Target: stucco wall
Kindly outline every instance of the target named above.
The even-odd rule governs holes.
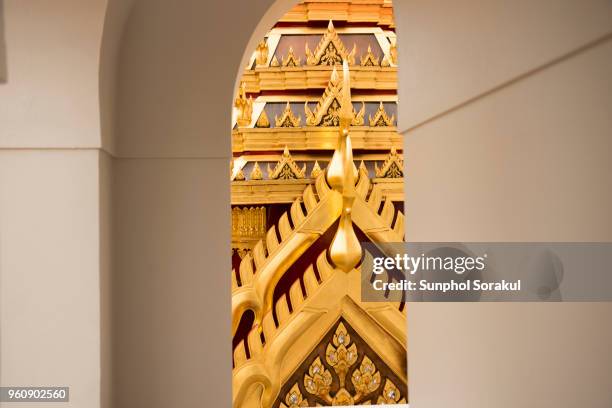
[[[495,2],[474,0],[457,2],[436,0],[401,2],[397,6],[400,68],[400,123],[405,131],[406,219],[407,239],[415,241],[610,241],[612,237],[612,140],[610,110],[612,106],[612,3],[604,1],[537,1]],[[555,407],[587,406],[604,408],[612,404],[612,356],[604,350],[612,341],[612,305],[604,303],[560,304],[409,304],[409,368],[411,403],[418,407],[513,407],[522,406]]]
[[[0,150],[0,377],[3,386],[70,386],[70,402],[67,407],[99,407],[100,390],[99,381],[100,344],[99,273],[98,153],[94,151],[80,152],[57,150],[38,150]],[[1,403],[2,408],[13,404]]]

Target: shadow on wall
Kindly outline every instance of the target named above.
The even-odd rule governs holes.
[[[7,74],[6,51],[5,35],[4,32],[5,31],[4,24],[4,9],[3,0],[0,0],[0,83],[5,83],[7,80]]]

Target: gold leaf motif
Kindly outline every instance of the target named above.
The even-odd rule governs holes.
[[[387,379],[381,396],[379,396],[377,403],[380,404],[405,404],[407,399],[402,398],[399,390],[391,380]]]
[[[378,109],[373,117],[369,114],[369,122],[370,126],[376,127],[385,126],[393,126],[394,121],[396,116],[392,115],[390,118],[386,113],[383,102],[381,101]]]
[[[336,394],[333,399],[332,402],[332,406],[342,406],[353,405],[355,404],[355,400],[351,394],[344,388],[341,388]]]
[[[334,27],[332,20],[330,20],[328,26],[327,32],[323,36],[314,51],[313,53],[306,42],[305,48],[306,60],[308,65],[341,65],[343,60],[347,60],[350,65],[355,65],[355,60],[356,46],[354,43],[352,50],[349,52],[342,42]]]
[[[352,382],[357,392],[361,395],[365,395],[375,391],[380,387],[381,377],[374,364],[367,356],[364,356],[360,367],[353,372],[352,377]]]
[[[268,128],[270,127],[270,123],[267,115],[264,108],[261,113],[255,125],[256,128]]]
[[[269,52],[267,42],[264,38],[257,46],[256,51],[256,65],[259,66],[263,66],[267,63]]]
[[[277,55],[274,55],[270,63],[270,66],[273,67],[279,67],[280,65],[280,64],[276,56]]]
[[[253,101],[251,96],[247,100],[246,93],[246,83],[242,82],[239,90],[239,94],[234,103],[234,105],[238,110],[237,125],[240,127],[247,126],[251,123],[251,119],[253,106]]]
[[[308,407],[308,402],[303,397],[297,383],[291,388],[285,399],[285,402],[288,406],[288,408]]]
[[[263,178],[263,174],[257,161],[255,163],[252,170],[250,174],[250,179],[253,180],[262,180]]]
[[[378,178],[399,178],[403,177],[403,160],[397,152],[395,147],[393,147],[390,152],[382,167],[378,168],[377,163],[374,163],[375,171],[375,176]]]
[[[363,66],[378,66],[379,64],[379,58],[375,57],[375,56],[372,51],[370,45],[368,45],[367,53],[363,56],[361,57],[360,61],[360,65]]]
[[[311,394],[316,395],[324,399],[329,400],[329,393],[332,382],[332,377],[330,372],[322,365],[320,358],[317,357],[313,362],[309,368],[309,373],[304,376],[304,386],[307,392]]]
[[[296,162],[292,158],[286,145],[280,160],[279,160],[273,170],[268,163],[268,178],[272,180],[281,179],[301,179],[305,178],[306,164],[300,169]]]
[[[276,127],[300,127],[301,117],[296,117],[293,113],[289,102],[287,102],[285,109],[282,114],[280,118],[275,115],[275,123]]]
[[[296,57],[294,53],[293,47],[290,46],[289,49],[287,56],[284,58],[283,57],[282,66],[287,67],[296,67],[300,66],[300,58]]]

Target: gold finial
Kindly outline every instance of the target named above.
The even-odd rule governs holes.
[[[354,231],[351,216],[352,207],[355,196],[355,183],[357,172],[353,161],[352,144],[349,132],[349,128],[353,119],[353,110],[350,91],[350,80],[348,62],[343,60],[343,81],[339,112],[339,132],[338,143],[327,171],[327,180],[331,187],[342,195],[343,208],[338,228],[330,246],[330,258],[337,267],[347,272],[351,271],[357,264],[361,258],[361,247]]]
[[[367,169],[363,160],[361,160],[360,164],[358,169],[360,170],[358,171],[365,171],[367,174]]]
[[[258,45],[256,49],[256,65],[259,66],[263,66],[267,63],[269,51],[267,43],[267,42],[264,38]]]
[[[322,172],[322,170],[319,164],[318,163],[316,160],[311,171],[310,176],[312,179],[316,179]]]
[[[251,96],[247,100],[246,93],[246,83],[242,82],[240,87],[239,94],[235,101],[234,105],[238,110],[237,125],[240,127],[247,126],[250,124],[251,120],[253,105],[253,101]]]
[[[254,165],[250,174],[250,179],[253,180],[262,180],[263,178],[263,174],[257,161],[256,161]]]

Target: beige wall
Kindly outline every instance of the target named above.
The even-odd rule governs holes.
[[[400,120],[405,131],[406,201],[407,239],[420,241],[612,241],[612,141],[611,137],[612,73],[612,3],[604,1],[491,2],[487,1],[410,1],[399,6]],[[585,406],[603,408],[612,405],[612,355],[606,351],[612,341],[612,306],[608,304],[413,304],[409,306],[409,370],[411,402],[415,407],[562,407]]]
[[[99,398],[99,364],[100,336],[99,283],[98,154],[95,150],[87,151],[56,150],[50,151],[22,150],[0,150],[0,378],[2,385],[27,386],[69,386],[71,403],[65,406],[78,407],[97,407]]]
[[[0,384],[27,386],[65,385],[70,387],[70,402],[66,407],[100,407],[100,356],[101,344],[100,317],[101,233],[100,204],[100,130],[98,84],[99,53],[106,0],[53,0],[3,0],[3,23],[6,58],[6,82],[0,82]],[[23,403],[23,408],[36,405]]]
[[[100,148],[100,119],[98,93],[98,64],[106,0],[81,1],[77,0],[4,0],[4,21],[6,48],[7,82],[0,84],[0,148],[24,148],[59,147],[64,148]]]

